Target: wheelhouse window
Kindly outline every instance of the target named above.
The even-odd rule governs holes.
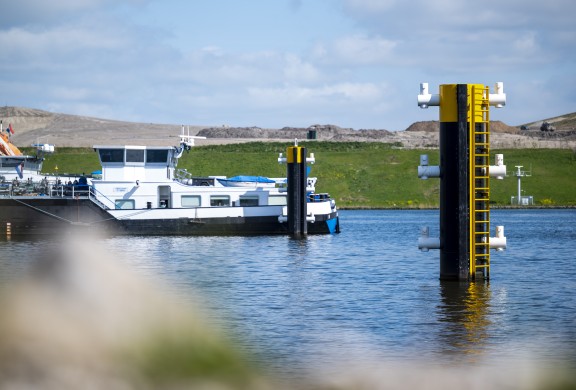
[[[123,163],[124,161],[124,149],[99,149],[99,153],[101,162],[104,163]]]
[[[218,207],[219,206],[229,206],[230,204],[230,196],[226,195],[211,195],[210,198],[210,205]]]
[[[119,200],[115,200],[115,208],[118,209],[135,209],[135,201],[131,199],[117,199]]]
[[[143,149],[126,149],[126,162],[129,163],[144,163],[144,158],[145,150]]]
[[[259,204],[259,197],[257,196],[240,196],[239,203],[240,206],[258,206]]]
[[[146,163],[167,163],[168,157],[168,150],[160,150],[148,149],[146,152]]]
[[[187,208],[200,207],[201,205],[201,196],[199,195],[182,195],[181,200],[181,207]]]
[[[268,197],[268,204],[271,205],[283,205],[281,206],[287,205],[287,197],[284,195],[273,195]]]

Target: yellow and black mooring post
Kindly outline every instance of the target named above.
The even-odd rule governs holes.
[[[467,159],[468,147],[467,143],[468,135],[467,105],[468,101],[467,90],[467,85],[460,84],[456,85],[440,85],[440,92],[440,143],[440,169],[442,173],[440,184],[440,274],[441,279],[468,279],[468,227],[467,223],[468,215],[468,163]]]
[[[490,176],[501,178],[506,175],[501,154],[496,157],[497,166],[489,166],[489,124],[489,106],[503,107],[506,99],[501,82],[496,84],[496,94],[490,94],[488,88],[479,84],[455,84],[441,85],[439,95],[428,94],[428,85],[423,83],[417,104],[424,109],[431,105],[440,106],[440,166],[429,166],[427,156],[421,156],[421,164],[418,168],[418,174],[420,178],[440,177],[440,236],[438,240],[429,238],[427,228],[419,241],[420,250],[440,249],[440,280],[457,280],[476,279],[478,273],[482,273],[485,279],[489,279],[490,261],[489,248],[504,249],[507,243],[502,228],[497,229],[498,236],[490,239],[490,212],[489,208]]]
[[[306,197],[307,177],[307,169],[306,148],[296,145],[287,148],[286,158],[287,168],[287,188],[288,194],[287,199],[288,225],[289,233],[295,237],[303,236],[307,235],[307,201]]]

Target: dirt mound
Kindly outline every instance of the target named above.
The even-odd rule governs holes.
[[[46,111],[19,107],[6,107],[0,107],[0,119],[5,127],[12,124],[15,133],[11,138],[13,143],[19,146],[28,146],[35,143],[52,143],[59,147],[90,147],[97,144],[116,144],[121,145],[138,143],[148,145],[169,145],[179,143],[177,138],[181,129],[181,125],[140,123],[111,120],[89,117],[56,113],[51,113]],[[201,127],[191,127],[191,136],[195,134]]]
[[[538,130],[528,130],[522,132],[523,135],[541,140],[557,140],[576,141],[576,130],[563,130],[551,132],[546,132]]]
[[[490,124],[490,131],[494,133],[503,133],[514,134],[518,134],[520,130],[516,127],[510,126],[500,121],[491,121]]]
[[[391,133],[385,130],[356,130],[349,128],[344,128],[334,125],[320,125],[316,124],[306,128],[292,127],[284,127],[280,129],[264,129],[257,127],[217,127],[205,128],[199,131],[197,135],[209,138],[222,138],[226,139],[230,138],[253,139],[282,140],[291,139],[305,139],[310,138],[320,140],[338,140],[342,141],[363,140],[381,140]]]
[[[197,136],[201,136],[209,138],[225,138],[223,139],[232,138],[270,138],[269,131],[258,127],[231,127],[225,126],[223,127],[213,127],[205,128],[201,130],[197,133]]]
[[[576,130],[576,113],[571,113],[555,117],[549,118],[542,120],[525,124],[522,126],[528,130],[539,130],[543,122],[547,122],[553,125],[558,130]]]
[[[440,126],[438,121],[420,121],[414,123],[408,127],[405,131],[414,132],[412,131],[425,132],[439,132],[439,126]]]
[[[405,131],[415,132],[413,131],[422,132],[439,132],[440,122],[436,121],[419,121],[421,122],[416,122],[409,126]],[[515,127],[510,126],[500,121],[490,121],[490,128],[491,132],[498,133],[502,133],[515,134],[519,133],[519,129]]]
[[[21,107],[4,106],[0,108],[0,117],[4,118],[13,117],[23,117],[27,118],[44,117],[52,117],[54,114],[46,111]]]
[[[41,110],[18,107],[3,106],[5,107],[0,107],[0,119],[2,120],[4,127],[12,124],[14,131],[19,134],[30,130],[47,127],[53,120],[55,115],[49,112]]]

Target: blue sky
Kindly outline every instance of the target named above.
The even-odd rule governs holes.
[[[123,0],[2,0],[0,19],[0,104],[65,113],[142,122],[204,125],[258,126],[276,128],[317,124],[331,124],[358,129],[403,130],[415,121],[438,120],[438,108],[419,109],[416,102],[420,82],[429,82],[431,93],[437,93],[439,84],[479,83],[491,86],[502,80],[507,97],[506,108],[492,110],[491,118],[516,125],[576,111],[576,4],[573,0],[525,1],[411,0]]]

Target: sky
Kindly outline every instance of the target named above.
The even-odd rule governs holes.
[[[416,104],[421,82],[428,82],[431,93],[438,93],[440,84],[479,83],[494,88],[495,82],[503,82],[507,100],[505,108],[491,110],[491,118],[515,126],[576,111],[576,2],[572,0],[525,1],[519,0],[201,0],[0,0],[0,105],[34,108],[53,112],[139,122],[214,126],[307,127],[316,124],[331,124],[346,128],[403,130],[416,121],[439,120],[438,106],[422,110]]]

